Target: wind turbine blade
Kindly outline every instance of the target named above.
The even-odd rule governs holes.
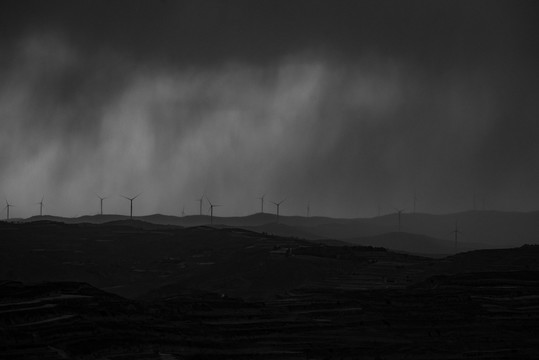
[[[133,196],[133,200],[140,196],[142,194],[141,193],[137,194],[134,198]]]

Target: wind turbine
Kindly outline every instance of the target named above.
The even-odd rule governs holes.
[[[417,213],[416,212],[416,209],[417,195],[415,190],[414,189],[413,200],[413,214]]]
[[[261,202],[261,213],[264,213],[264,202],[265,194],[260,197],[256,199],[259,199]]]
[[[108,198],[106,197],[101,197],[100,195],[96,194],[97,196],[100,200],[100,215],[103,215],[103,201]]]
[[[141,193],[139,193],[139,194],[131,198],[127,197],[123,195],[121,195],[121,196],[130,201],[130,219],[132,219],[133,207],[133,200],[134,200],[139,196],[140,196]]]
[[[9,220],[10,218],[10,207],[14,207],[14,205],[10,204],[6,198],[5,202],[6,200],[6,205],[5,209],[7,210],[7,215],[6,220]]]
[[[206,198],[207,200],[210,205],[210,224],[213,224],[213,208],[216,207],[221,206],[223,205],[214,204],[213,205],[207,196]]]
[[[40,216],[42,216],[42,212],[43,206],[44,197],[43,195],[41,201],[36,204],[40,205]]]
[[[450,232],[450,234],[454,234],[455,244],[455,253],[457,252],[458,236],[459,234],[463,234],[462,233],[458,228],[458,223],[456,220],[455,224],[455,228],[454,230]]]
[[[200,206],[199,207],[199,214],[202,215],[202,205],[205,194],[203,193],[200,199],[195,200],[198,201]]]
[[[182,211],[182,217],[185,217],[185,206],[183,206]]]
[[[279,202],[276,202],[278,203],[272,201],[272,202],[276,207],[277,223],[279,222],[279,213],[280,205],[287,199],[284,199]]]
[[[401,215],[404,211],[404,209],[399,209],[395,208],[396,212],[397,210],[398,218],[398,231],[400,234],[401,230]]]
[[[310,199],[307,204],[306,213],[307,217],[310,217]]]

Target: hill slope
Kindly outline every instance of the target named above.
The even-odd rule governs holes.
[[[445,215],[415,214],[401,214],[401,231],[453,242],[452,233],[457,222],[460,233],[459,241],[463,249],[472,249],[478,246],[497,247],[511,247],[539,243],[539,212],[527,212],[470,211]],[[396,213],[373,218],[355,219],[339,219],[322,217],[280,216],[278,227],[275,225],[276,219],[274,214],[258,213],[243,217],[214,217],[214,224],[219,226],[238,227],[287,236],[301,237],[311,239],[334,239],[343,240],[370,237],[398,231],[398,219]],[[207,225],[211,222],[208,215],[196,215],[181,217],[156,214],[133,218],[155,224],[181,226],[185,227]],[[66,218],[50,216],[33,217],[23,221],[47,220],[68,223],[90,223],[99,224],[112,221],[127,220],[129,216],[115,215],[97,215],[75,218]]]

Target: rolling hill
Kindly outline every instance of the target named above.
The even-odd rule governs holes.
[[[402,213],[401,226],[402,232],[425,236],[453,243],[451,232],[455,229],[456,222],[461,233],[459,239],[462,249],[477,249],[481,247],[510,247],[539,243],[539,212],[527,212],[470,211],[458,213],[441,215]],[[259,213],[242,217],[214,217],[214,225],[224,227],[239,227],[260,232],[310,239],[325,239],[344,240],[373,237],[398,231],[397,214],[391,214],[373,218],[351,219],[342,219],[321,217],[281,216],[277,225],[275,215]],[[196,215],[181,217],[155,214],[146,216],[134,217],[134,219],[155,224],[180,226],[184,227],[209,225],[209,215]],[[101,224],[109,222],[129,219],[129,216],[115,215],[95,215],[75,218],[68,218],[49,216],[33,217],[21,221],[28,222],[40,220],[56,221],[70,224],[83,223]],[[416,252],[417,248],[403,250]],[[441,246],[446,249],[451,246]]]
[[[364,246],[374,246],[383,247],[392,250],[418,254],[431,255],[445,255],[477,249],[485,249],[491,247],[485,244],[469,243],[457,243],[456,249],[454,241],[444,240],[422,235],[414,234],[403,232],[393,232],[374,236],[350,239],[345,240],[349,243]]]

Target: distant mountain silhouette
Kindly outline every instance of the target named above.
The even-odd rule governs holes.
[[[454,242],[435,238],[423,235],[414,234],[403,232],[393,232],[384,234],[360,238],[348,239],[347,242],[358,245],[383,247],[395,251],[400,251],[418,254],[431,255],[446,255],[455,253]],[[467,251],[473,249],[488,248],[488,245],[474,243],[474,244],[467,243],[465,244],[458,244],[457,252]]]
[[[453,243],[453,238],[450,233],[454,230],[456,221],[460,232],[459,247],[463,249],[475,249],[479,246],[494,247],[512,247],[539,242],[539,212],[468,211],[459,213],[440,215],[402,213],[401,218],[401,232],[421,235]],[[281,216],[277,225],[275,214],[257,213],[252,215],[240,217],[214,217],[213,222],[215,227],[240,227],[256,231],[309,239],[322,239],[345,240],[363,238],[396,232],[398,231],[398,222],[396,213],[373,218],[347,219],[323,217]],[[160,225],[172,225],[185,227],[209,225],[211,219],[206,215],[193,215],[182,217],[158,214],[133,217],[133,219]],[[129,220],[129,215],[98,215],[73,218],[50,216],[35,216],[21,221],[47,220],[68,223],[85,223],[100,224],[114,221]],[[443,245],[441,249],[452,247]]]
[[[122,226],[131,227],[139,229],[150,230],[171,229],[181,228],[180,226],[174,225],[166,225],[155,223],[134,219],[127,219],[123,220],[117,220],[104,223],[102,225],[113,226]]]
[[[525,245],[515,248],[493,249],[484,249],[465,252],[450,256],[433,265],[429,271],[433,274],[446,274],[463,272],[480,272],[503,271],[513,271],[517,270],[526,271],[530,270],[539,271],[539,245]]]
[[[243,228],[253,231],[261,233],[266,233],[280,236],[284,236],[293,237],[311,240],[318,240],[323,238],[315,234],[309,232],[307,228],[301,227],[296,227],[274,222],[270,223],[256,226],[243,226]]]
[[[33,216],[24,220],[25,222],[46,221],[62,222],[68,224],[84,223],[97,224],[102,224],[108,222],[129,219],[129,216],[118,215],[112,214],[105,214],[103,215],[87,215],[73,218],[49,215],[37,216]]]
[[[419,214],[402,214],[402,231],[419,234],[441,239],[451,240],[453,236],[449,233],[455,228],[455,223],[458,222],[458,227],[462,234],[459,238],[460,244],[475,243],[483,244],[493,247],[512,247],[539,242],[539,212],[512,212],[490,211],[468,211],[458,213],[442,215]],[[397,223],[396,213],[371,219],[372,223],[380,226],[391,227],[396,231]]]

